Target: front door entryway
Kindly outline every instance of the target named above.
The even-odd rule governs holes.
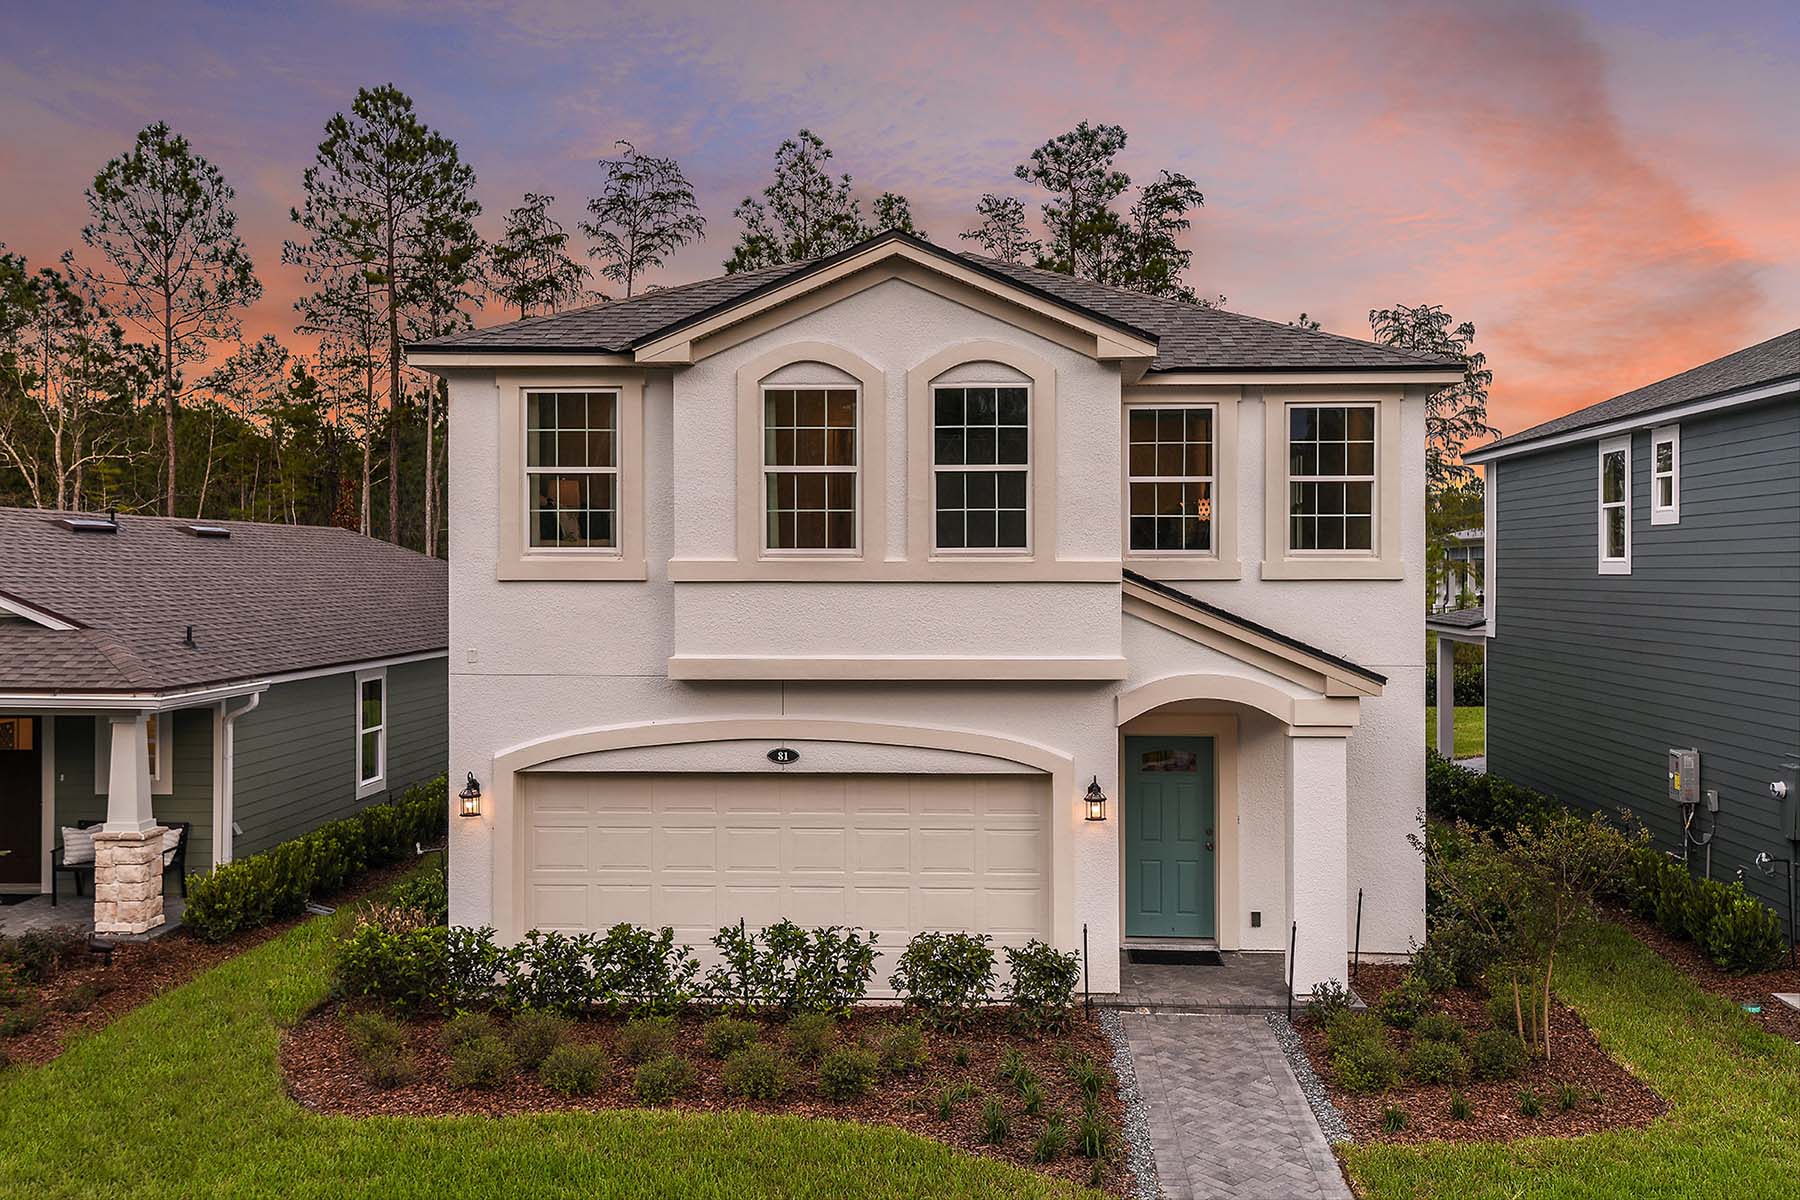
[[[0,890],[15,892],[25,888],[36,892],[41,885],[42,858],[43,782],[39,719],[25,716],[0,716]]]
[[[1216,936],[1216,809],[1213,738],[1205,737],[1130,736],[1125,739],[1125,859],[1126,901],[1125,930],[1127,937],[1175,937],[1208,938]]]

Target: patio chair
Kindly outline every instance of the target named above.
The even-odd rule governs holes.
[[[176,875],[182,897],[186,899],[187,891],[185,860],[191,832],[191,822],[165,822],[167,828],[178,830],[179,836],[173,850],[165,849],[163,853],[163,868],[165,876],[172,871]],[[59,846],[52,853],[52,905],[57,905],[56,877],[61,874],[71,875],[77,896],[83,895],[82,879],[92,880],[95,864],[92,858],[76,863],[67,863],[63,860],[64,848]],[[104,824],[99,819],[78,820],[75,828],[88,829]]]

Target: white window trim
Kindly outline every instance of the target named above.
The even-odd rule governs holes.
[[[932,557],[944,558],[1032,558],[1034,543],[1036,465],[1037,455],[1033,444],[1034,424],[1037,416],[1033,382],[1014,380],[980,379],[947,383],[930,382],[927,391],[930,416],[931,450],[928,505],[931,519],[929,537]],[[941,389],[1020,388],[1026,389],[1027,420],[1026,444],[1027,460],[1023,466],[1016,464],[939,464],[935,458],[936,428],[936,392]],[[993,471],[1023,474],[1025,479],[1025,546],[967,547],[942,547],[937,544],[938,491],[937,478],[941,471],[965,472],[986,469]]]
[[[1264,544],[1260,578],[1287,580],[1399,580],[1407,577],[1402,551],[1402,430],[1407,402],[1423,404],[1433,389],[1426,387],[1356,390],[1283,389],[1264,388]],[[1290,551],[1289,407],[1372,406],[1376,409],[1372,550],[1366,551]]]
[[[1632,518],[1631,434],[1605,439],[1599,442],[1596,462],[1597,552],[1598,573],[1602,575],[1629,575],[1631,571]],[[1622,501],[1609,503],[1604,498],[1604,469],[1607,456],[1613,453],[1623,453]],[[1624,552],[1622,557],[1612,558],[1607,557],[1607,510],[1611,507],[1622,508],[1624,516]]]
[[[760,557],[770,559],[859,559],[863,556],[864,460],[864,388],[862,383],[811,382],[761,383],[758,395],[763,414],[761,466],[758,478],[761,501]],[[849,548],[775,548],[768,545],[768,474],[772,471],[825,474],[846,473],[844,466],[778,466],[767,463],[766,438],[766,394],[772,390],[802,391],[813,390],[852,390],[856,396],[855,447],[854,462],[848,470],[853,476],[853,545]]]
[[[1219,560],[1222,529],[1224,458],[1221,435],[1224,405],[1214,400],[1184,402],[1171,399],[1151,401],[1129,401],[1125,404],[1123,441],[1125,490],[1122,500],[1124,515],[1123,553],[1130,559],[1210,562]],[[1133,482],[1207,482],[1211,484],[1212,510],[1208,517],[1210,549],[1202,551],[1188,550],[1142,550],[1132,547],[1130,537],[1130,487]],[[1207,476],[1137,476],[1132,473],[1130,463],[1130,419],[1133,411],[1188,411],[1207,408],[1212,414],[1212,474]]]
[[[1679,524],[1680,511],[1681,467],[1680,431],[1678,424],[1653,427],[1650,445],[1650,479],[1651,526]],[[1658,445],[1667,442],[1671,447],[1671,469],[1667,473],[1660,471],[1658,464]],[[1670,478],[1671,504],[1665,506],[1660,503],[1660,480]]]
[[[173,771],[175,710],[159,710],[151,715],[155,717],[157,725],[157,770],[151,775],[152,795],[171,795],[173,791]],[[112,741],[110,723],[103,714],[96,718],[94,793],[103,796],[109,794],[111,745]]]
[[[387,672],[384,668],[357,672],[354,677],[353,706],[353,726],[354,734],[352,775],[356,788],[356,797],[360,800],[387,790],[386,775],[391,709],[391,698],[387,685]],[[362,694],[364,683],[371,680],[380,680],[382,696],[382,722],[372,730],[363,727]],[[378,774],[372,778],[365,780],[362,775],[362,741],[365,734],[372,731],[378,732]]]
[[[523,520],[522,545],[526,554],[619,559],[623,557],[623,541],[624,509],[622,455],[623,394],[618,387],[581,387],[540,386],[521,388],[521,409],[527,422],[521,447],[526,457],[521,464],[523,494],[520,498],[520,509]],[[529,400],[531,396],[558,393],[609,394],[614,402],[613,452],[614,462],[611,466],[551,467],[532,468],[529,463]],[[614,489],[613,546],[539,546],[532,541],[534,518],[531,506],[532,487],[531,482],[533,474],[612,476]]]

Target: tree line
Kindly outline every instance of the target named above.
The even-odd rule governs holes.
[[[391,84],[359,90],[348,110],[332,115],[300,182],[280,260],[299,269],[309,290],[294,303],[293,329],[314,346],[302,354],[272,335],[246,340],[241,315],[262,296],[262,282],[237,226],[236,193],[221,171],[164,122],[145,127],[128,150],[100,166],[87,190],[80,248],[36,268],[0,243],[0,504],[346,526],[435,554],[446,546],[443,494],[444,384],[404,365],[403,345],[469,327],[485,303],[518,320],[643,293],[645,277],[706,234],[707,221],[678,162],[618,141],[577,224],[586,252],[552,214],[553,196],[532,191],[504,215],[493,241],[481,236],[475,174],[453,139],[422,121],[409,97]],[[981,253],[1181,302],[1207,304],[1185,280],[1194,254],[1181,243],[1205,197],[1190,177],[1167,169],[1137,189],[1116,163],[1128,140],[1121,126],[1085,122],[1037,147],[1013,174],[1040,198],[1035,229],[1023,196],[982,194],[960,239]],[[906,195],[882,191],[867,209],[821,138],[806,128],[776,147],[769,184],[734,207],[739,232],[723,264],[727,272],[758,270],[831,254],[886,228],[922,235]],[[1461,479],[1456,450],[1485,427],[1486,368],[1469,350],[1474,328],[1428,306],[1371,312],[1374,335],[1395,345],[1457,352],[1471,365],[1468,381],[1433,408],[1433,486]]]

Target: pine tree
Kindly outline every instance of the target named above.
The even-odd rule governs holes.
[[[976,208],[980,223],[976,228],[959,235],[961,239],[977,243],[986,256],[1008,263],[1017,263],[1027,259],[1035,259],[1042,253],[1039,243],[1030,237],[1024,213],[1024,203],[1018,198],[987,193],[982,196]]]
[[[685,245],[704,238],[705,220],[699,211],[693,190],[675,159],[641,155],[632,143],[621,140],[615,144],[621,151],[618,157],[600,160],[604,180],[599,194],[588,201],[589,219],[579,227],[595,244],[588,252],[599,260],[601,275],[623,285],[627,299],[634,294],[636,281],[644,272],[664,266],[668,256]]]
[[[489,293],[525,318],[539,311],[554,313],[582,299],[586,294],[587,268],[567,254],[569,236],[547,211],[554,197],[527,193],[522,204],[507,213],[502,237],[489,246],[486,277]]]
[[[870,233],[852,192],[849,174],[834,176],[826,169],[833,152],[809,129],[801,129],[796,138],[785,139],[776,150],[773,181],[762,190],[761,198],[746,197],[733,212],[744,227],[724,270],[734,273],[828,255],[856,243]]]

